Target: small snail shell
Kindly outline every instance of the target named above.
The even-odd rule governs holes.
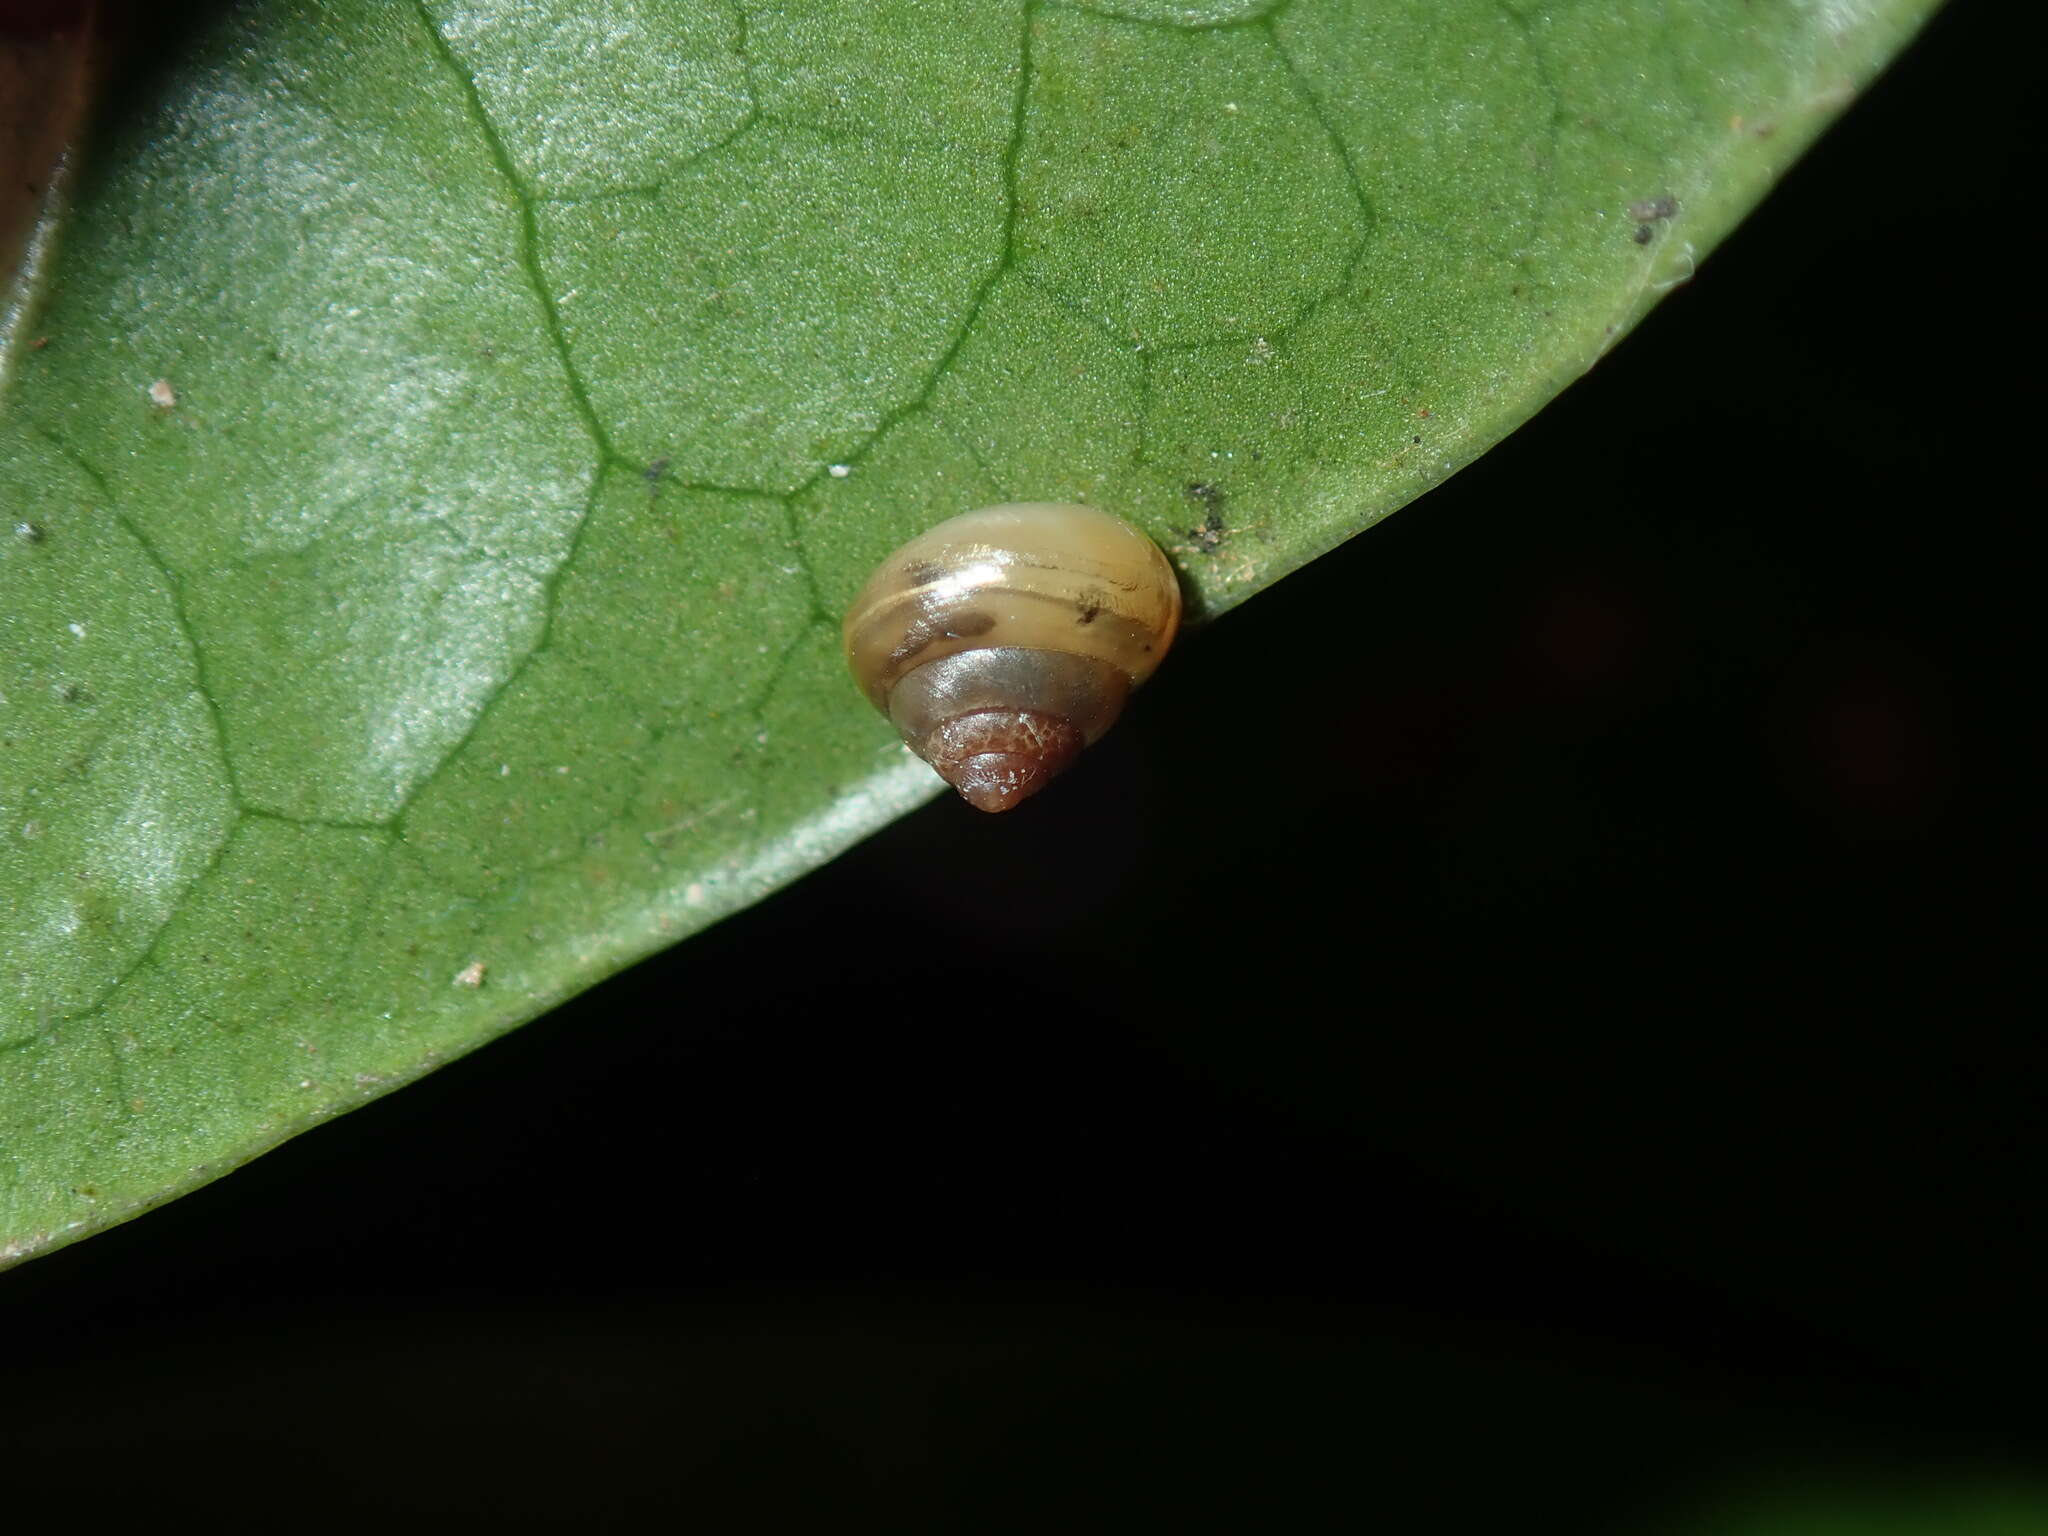
[[[1003,812],[1039,790],[1114,723],[1130,691],[1152,674],[1174,637],[1182,606],[1176,575],[1155,543],[1121,518],[1076,504],[1013,503],[972,512],[941,523],[898,549],[877,570],[847,611],[844,636],[849,665],[868,699],[892,720],[909,746],[979,810]]]

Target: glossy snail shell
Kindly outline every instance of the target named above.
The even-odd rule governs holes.
[[[935,526],[889,555],[856,597],[843,623],[846,652],[853,674],[870,701],[893,721],[906,743],[979,810],[1003,812],[1042,788],[1115,721],[1130,691],[1149,677],[1167,651],[1179,623],[1181,600],[1176,575],[1158,547],[1131,524],[1097,509],[1076,504],[1012,503],[965,514]]]

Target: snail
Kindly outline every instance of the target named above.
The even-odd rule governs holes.
[[[1115,722],[1131,690],[1151,675],[1173,640],[1182,608],[1176,575],[1157,545],[1122,518],[1079,504],[1009,503],[943,521],[899,548],[884,561],[851,604],[843,628],[849,666],[868,699],[894,723],[907,745],[980,811],[1004,812],[1041,789]]]

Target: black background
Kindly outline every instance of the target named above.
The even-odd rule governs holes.
[[[680,1519],[726,1528],[1192,1528],[1603,1529],[1703,1516],[1721,1497],[1814,1485],[1888,1503],[2021,1479],[2043,1468],[2043,1046],[2034,954],[2036,673],[2021,658],[2036,583],[2023,537],[2043,506],[2035,421],[2038,160],[2021,105],[2025,53],[1981,5],[1948,12],[1685,288],[1541,418],[1434,495],[1196,636],[1072,777],[1009,819],[935,803],[789,891],[461,1062],[153,1215],[0,1278],[10,1495],[106,1508],[132,1476],[153,1513],[257,1514],[303,1526],[405,1516],[516,1527]]]

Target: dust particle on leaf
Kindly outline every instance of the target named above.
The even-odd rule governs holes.
[[[178,404],[178,398],[175,390],[168,380],[160,378],[149,384],[147,393],[152,404],[161,410],[167,411],[172,409]]]

